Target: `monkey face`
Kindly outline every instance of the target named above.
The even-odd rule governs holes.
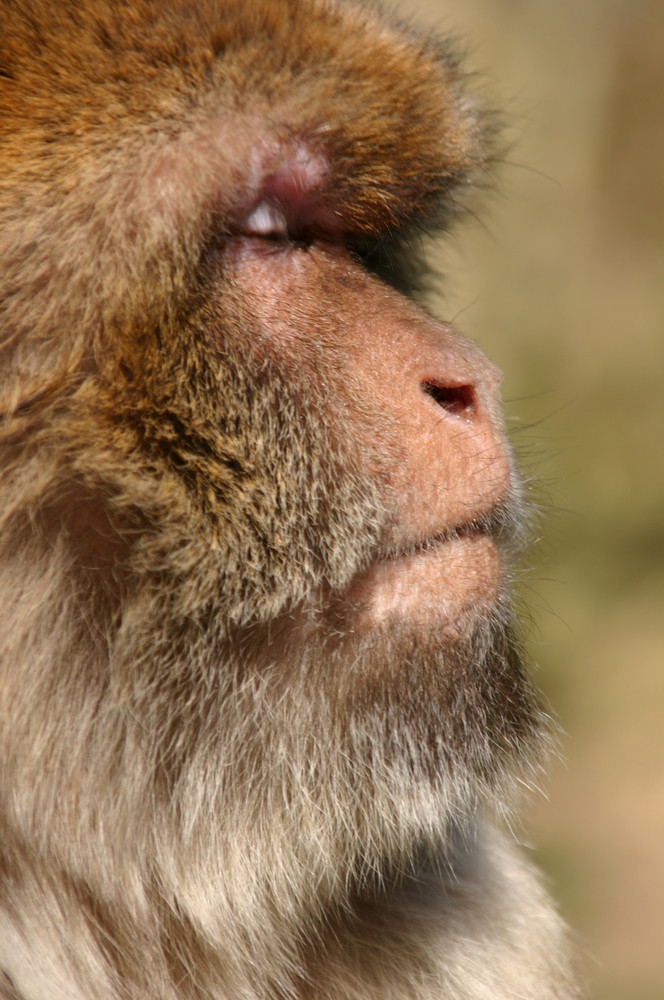
[[[234,913],[276,899],[339,899],[357,872],[408,856],[415,843],[440,843],[490,795],[503,800],[514,770],[536,746],[541,713],[523,666],[507,592],[505,556],[522,523],[519,487],[502,431],[497,371],[477,348],[415,303],[418,238],[450,223],[462,194],[490,160],[491,133],[448,48],[387,24],[372,7],[277,0],[123,5],[70,2],[3,9],[0,130],[7,181],[0,189],[2,394],[4,614],[11,627],[3,655],[3,711],[13,722],[5,770],[18,838],[45,845],[65,872],[73,866],[108,899],[120,883],[154,885],[197,925],[196,900],[213,912],[226,891]]]

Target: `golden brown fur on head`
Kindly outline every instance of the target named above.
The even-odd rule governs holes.
[[[489,155],[490,132],[447,46],[392,25],[371,6],[289,0],[105,3],[0,3],[0,358],[0,995],[12,998],[438,998],[574,997],[561,926],[532,872],[480,811],[506,808],[541,744],[542,712],[525,673],[501,566],[519,529],[519,490],[502,436],[495,371],[478,350],[408,301],[412,233],[444,224]]]

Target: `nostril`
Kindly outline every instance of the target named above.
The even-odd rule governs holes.
[[[475,401],[475,394],[474,387],[470,385],[449,386],[430,381],[422,381],[422,388],[439,406],[448,412],[457,415],[464,414],[468,415],[473,412]]]

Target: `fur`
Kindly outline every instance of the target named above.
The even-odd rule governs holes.
[[[13,3],[0,3],[0,355],[2,359],[0,454],[0,995],[7,1000],[204,1000],[409,1000],[572,1000],[576,995],[564,929],[535,872],[500,826],[523,781],[530,782],[546,740],[546,720],[526,673],[508,594],[458,642],[439,630],[381,627],[364,636],[349,629],[345,588],[371,562],[391,521],[387,472],[399,453],[377,423],[363,439],[336,429],[364,407],[360,393],[314,336],[294,360],[274,352],[223,250],[269,168],[274,149],[315,150],[307,163],[327,165],[320,216],[334,219],[365,266],[400,287],[409,282],[401,266],[412,232],[449,223],[465,187],[476,181],[490,159],[491,131],[448,45],[385,20],[373,6],[300,0]],[[355,323],[355,309],[338,305],[348,286],[360,305],[365,286],[344,275],[316,285],[309,327]],[[514,539],[522,513],[515,490],[488,531]],[[284,328],[305,322],[309,300],[284,304]]]

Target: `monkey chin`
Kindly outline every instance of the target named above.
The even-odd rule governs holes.
[[[452,640],[463,636],[474,621],[487,616],[496,606],[501,592],[504,574],[502,560],[495,542],[487,533],[478,532],[443,537],[415,550],[383,560],[373,565],[354,582],[349,597],[357,608],[356,631],[367,631],[377,626],[398,622],[425,626],[435,624],[446,632]]]

